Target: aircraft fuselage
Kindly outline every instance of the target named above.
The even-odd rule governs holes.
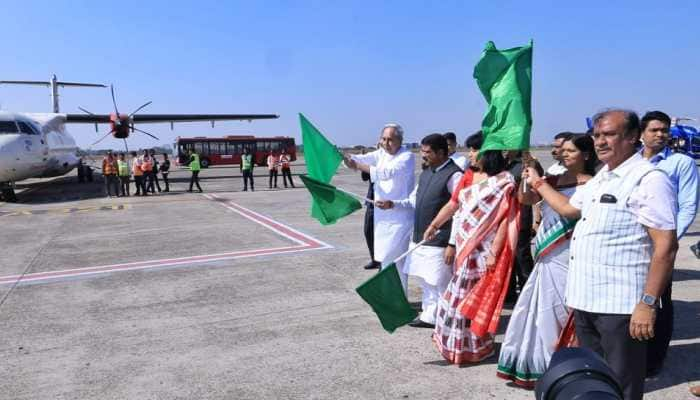
[[[53,113],[22,113],[0,112],[0,184],[7,184],[30,178],[59,176],[67,173],[77,166],[80,160],[77,154],[78,148],[74,139],[65,129],[65,114]]]

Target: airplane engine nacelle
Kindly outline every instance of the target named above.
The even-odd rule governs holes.
[[[110,115],[111,125],[111,131],[114,138],[119,139],[125,139],[129,137],[130,131],[130,118],[126,115],[117,115],[113,114]]]

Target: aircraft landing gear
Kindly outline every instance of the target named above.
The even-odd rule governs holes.
[[[0,198],[4,201],[9,202],[13,202],[11,203],[17,202],[17,198],[15,194],[14,187],[9,184],[0,184]]]

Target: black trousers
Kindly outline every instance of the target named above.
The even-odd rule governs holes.
[[[274,178],[274,187],[277,188],[277,185],[278,173],[277,169],[273,169],[275,170],[269,170],[269,187],[272,188],[273,186],[273,176]]]
[[[158,173],[157,172],[153,172],[153,180],[155,184],[156,189],[157,187],[158,192],[160,192],[162,191],[159,183]],[[154,191],[152,190],[151,190],[152,192]]]
[[[290,168],[282,168],[283,182],[285,189],[287,186],[287,179],[289,180],[289,184],[293,189],[295,187],[293,182]]]
[[[244,183],[244,190],[247,191],[248,187],[248,181],[250,181],[250,187],[253,192],[254,190],[254,181],[253,174],[252,170],[244,170],[242,171]]]
[[[663,365],[664,360],[667,354],[672,335],[674,324],[674,310],[672,300],[672,282],[669,283],[664,292],[660,298],[661,304],[661,308],[657,309],[656,319],[654,329],[655,334],[653,338],[648,341],[647,356],[647,373],[655,373],[659,371]]]
[[[169,182],[168,177],[169,173],[167,172],[162,172],[162,178],[165,185],[165,189],[164,189],[166,192],[169,191]]]
[[[625,400],[641,400],[643,396],[646,367],[647,341],[634,340],[629,333],[629,326],[631,315],[617,314],[600,314],[574,310],[576,334],[581,346],[595,351],[604,358],[615,374],[622,387]]]
[[[119,177],[120,181],[121,185],[120,184],[121,194],[123,196],[130,196],[130,177],[128,176],[121,176]]]
[[[365,212],[364,221],[364,234],[366,241],[367,246],[370,254],[370,259],[374,262],[374,223],[373,225],[374,205],[368,205]]]
[[[202,190],[199,183],[199,178],[198,176],[200,171],[191,171],[192,173],[189,186],[189,191],[192,191],[194,183],[195,185],[196,183],[197,188],[201,193],[202,191]]]
[[[149,192],[155,193],[154,182],[154,178],[155,174],[151,171],[149,171],[144,173],[144,180],[146,188],[146,191],[151,191]]]
[[[135,195],[146,195],[145,183],[143,175],[134,175],[134,179],[135,185],[136,190]]]
[[[113,174],[108,174],[110,175],[104,175],[105,188],[107,196],[112,196],[113,194],[114,192],[114,196],[118,196],[119,194],[118,180],[117,176]]]

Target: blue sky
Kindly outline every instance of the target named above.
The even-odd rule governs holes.
[[[677,116],[700,116],[700,2],[605,2],[590,1],[573,3],[534,1],[353,2],[317,1],[191,1],[47,2],[4,0],[3,5],[3,52],[0,80],[44,80],[54,73],[64,80],[115,84],[120,112],[129,112],[148,100],[154,101],[144,112],[165,113],[276,113],[282,117],[274,121],[218,123],[213,130],[208,123],[176,125],[172,132],[167,124],[139,126],[161,138],[160,143],[137,133],[130,138],[130,148],[170,144],[176,136],[219,136],[227,134],[288,135],[300,139],[297,113],[302,112],[334,142],[341,145],[374,143],[384,122],[400,122],[410,142],[433,132],[456,131],[460,140],[479,128],[486,105],[471,75],[486,41],[493,40],[499,48],[517,47],[534,39],[533,72],[533,142],[545,142],[559,130],[584,131],[586,116],[608,106],[623,106],[642,112],[656,108]],[[0,104],[3,110],[40,112],[51,110],[46,88],[0,86]],[[100,114],[113,111],[108,89],[68,89],[61,91],[61,112],[78,112],[78,105]],[[85,148],[100,136],[91,126],[69,126],[78,143]],[[109,138],[96,147],[120,149],[122,142]]]

